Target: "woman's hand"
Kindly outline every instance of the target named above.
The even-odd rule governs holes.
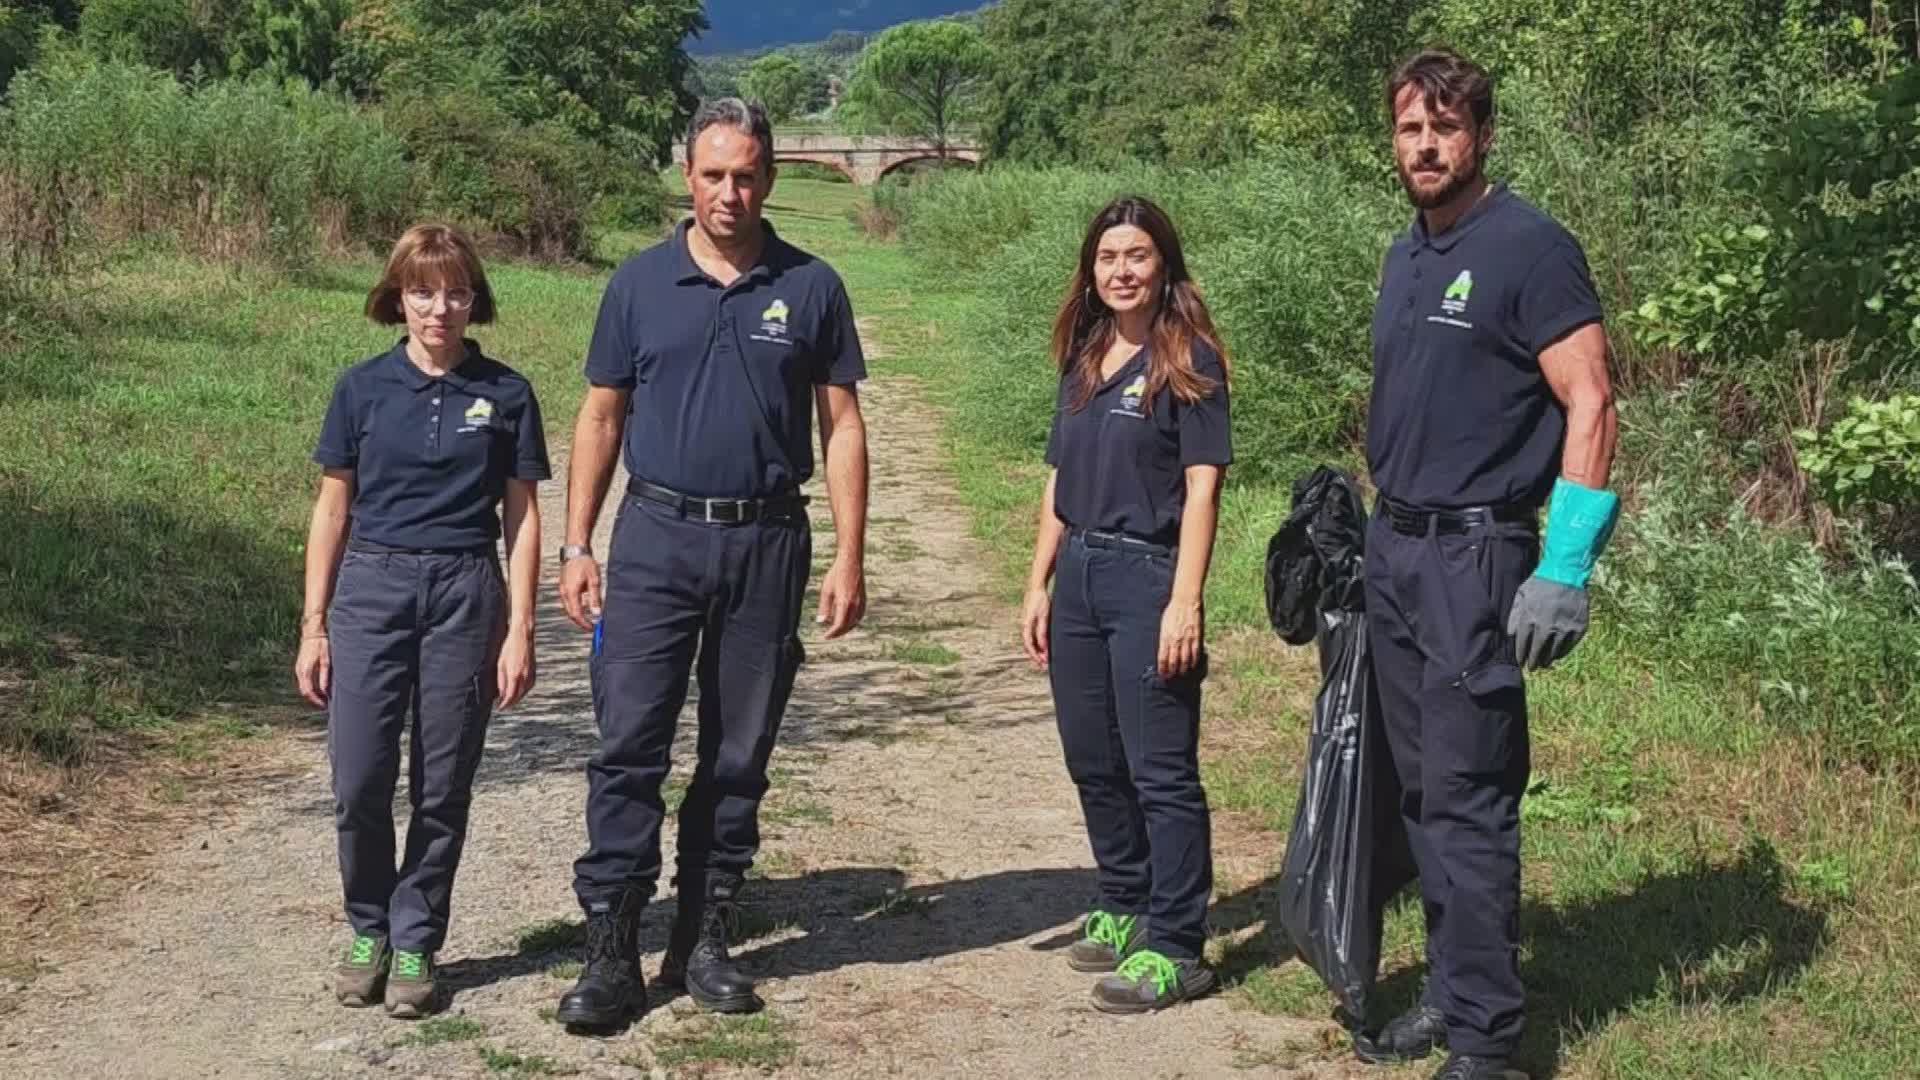
[[[497,665],[497,707],[501,709],[509,708],[518,703],[533,687],[535,680],[535,665],[532,627],[528,625],[516,628],[510,626],[501,648]]]
[[[324,632],[302,636],[294,670],[298,688],[303,698],[317,707],[326,708],[330,691],[330,643]]]
[[[1049,632],[1051,600],[1047,588],[1042,587],[1029,587],[1024,601],[1021,619],[1023,642],[1027,655],[1037,669],[1045,670],[1049,662]]]
[[[1158,661],[1158,672],[1162,680],[1171,680],[1193,669],[1198,662],[1203,639],[1203,610],[1199,601],[1183,601],[1176,598],[1164,610],[1159,640]]]

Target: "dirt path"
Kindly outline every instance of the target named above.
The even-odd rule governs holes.
[[[935,454],[937,420],[907,381],[880,379],[866,393],[874,462],[869,619],[862,632],[835,644],[813,638],[780,741],[744,955],[771,1006],[760,1018],[722,1023],[656,996],[656,1010],[630,1032],[604,1041],[569,1037],[548,1018],[567,981],[579,917],[570,893],[570,864],[583,844],[584,763],[593,746],[583,645],[542,585],[540,687],[524,706],[497,717],[488,742],[442,975],[454,992],[447,1018],[419,1026],[332,1004],[328,968],[343,939],[322,732],[311,730],[270,751],[285,761],[254,796],[195,824],[119,907],[98,919],[92,943],[63,957],[0,1022],[0,1076],[188,1077],[801,1075],[1010,1077],[1291,1075],[1278,1063],[1311,1057],[1315,1026],[1261,1017],[1219,996],[1155,1017],[1113,1020],[1089,1008],[1089,978],[1067,970],[1061,953],[1094,888],[1077,804],[1061,760],[1045,683],[1018,654],[1012,610],[986,593],[983,560]],[[645,968],[655,971],[674,905],[665,887],[644,918]],[[815,499],[821,567],[833,547],[824,498]],[[562,485],[550,483],[544,509],[554,537],[561,519]],[[685,747],[676,755],[676,780],[691,760]]]

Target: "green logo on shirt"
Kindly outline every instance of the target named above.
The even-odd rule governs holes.
[[[1470,270],[1462,270],[1447,289],[1444,299],[1448,301],[1457,301],[1464,307],[1465,303],[1469,300],[1473,285],[1473,278]]]
[[[762,315],[763,322],[772,323],[777,323],[783,326],[787,324],[790,312],[788,307],[782,299],[775,299]]]

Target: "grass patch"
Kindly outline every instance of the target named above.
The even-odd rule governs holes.
[[[556,918],[529,925],[516,933],[516,944],[521,955],[535,955],[568,951],[584,947],[586,930],[584,921],[578,919]]]
[[[476,1020],[466,1017],[443,1017],[424,1019],[401,1041],[400,1045],[425,1047],[477,1039],[486,1035],[485,1025]]]
[[[939,643],[920,638],[893,642],[889,648],[890,658],[900,663],[941,667],[952,665],[961,659],[960,654],[948,647]]]
[[[578,1070],[543,1055],[527,1055],[480,1046],[478,1053],[486,1069],[490,1072],[512,1077],[557,1076],[571,1075]]]
[[[669,1068],[706,1064],[720,1064],[767,1069],[779,1068],[793,1062],[797,1048],[787,1029],[785,1021],[765,1011],[748,1017],[720,1017],[710,1028],[690,1033],[669,1033],[653,1048],[656,1064]]]
[[[795,797],[764,805],[761,811],[761,821],[773,825],[791,825],[802,824],[825,825],[831,824],[833,820],[832,810],[826,804],[802,797]]]
[[[546,974],[551,978],[564,981],[569,981],[577,979],[583,970],[583,962],[576,960],[568,960],[553,964],[546,969]]]

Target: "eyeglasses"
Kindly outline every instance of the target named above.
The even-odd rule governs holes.
[[[417,311],[424,313],[429,312],[433,309],[436,298],[443,297],[448,311],[465,311],[471,307],[475,299],[475,294],[471,289],[461,288],[438,290],[416,287],[407,289],[402,293],[408,305]]]

